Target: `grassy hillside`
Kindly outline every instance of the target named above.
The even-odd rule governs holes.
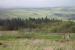
[[[75,22],[73,21],[70,20],[74,20],[75,20],[75,8],[24,8],[26,9],[22,8],[24,9],[12,9],[0,10],[0,50],[75,50]],[[8,18],[13,18],[11,19]],[[63,19],[61,20],[58,19]],[[69,20],[67,20],[68,18]],[[53,19],[50,19],[51,18]]]

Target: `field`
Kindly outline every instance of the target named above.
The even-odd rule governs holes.
[[[36,32],[28,32],[22,31],[24,32],[18,31],[0,31],[0,35],[1,33],[0,38],[0,50],[75,50],[75,35],[74,37],[75,34],[74,33],[68,34],[66,34],[66,36],[62,33],[50,33]],[[65,38],[69,35],[71,36],[69,38]]]
[[[43,39],[16,39],[18,40],[5,41],[0,41],[5,44],[1,45],[0,46],[0,50],[75,50],[75,41],[71,41],[65,42],[67,41],[63,42],[57,41],[59,42],[55,41],[52,41]]]

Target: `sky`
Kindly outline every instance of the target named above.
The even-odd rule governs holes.
[[[34,7],[38,7],[36,8],[41,7],[56,7],[69,6],[75,6],[75,0],[0,0],[0,8],[21,8]]]

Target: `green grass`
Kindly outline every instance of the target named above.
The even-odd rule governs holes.
[[[11,40],[16,39],[16,36],[12,36],[8,35],[10,36],[0,36],[0,40],[10,40],[13,39]]]
[[[58,40],[59,41],[59,40],[63,40],[64,39],[64,36],[65,34],[61,34],[61,33],[44,33],[44,32],[25,32],[25,31],[23,32],[23,31],[16,31],[16,32],[8,31],[6,33],[4,32],[5,34],[3,34],[0,36],[0,40],[11,40],[11,39],[19,39],[20,38],[20,39],[24,39],[27,38],[27,39],[48,39],[48,40]],[[70,40],[75,40],[75,33],[70,33]],[[7,34],[7,33],[9,33]]]
[[[67,41],[62,37],[65,35],[58,33],[50,33],[36,32],[29,32],[23,31],[25,32],[21,31],[22,32],[18,31],[6,31],[4,32],[0,32],[0,35],[2,33],[2,36],[0,36],[0,43],[2,43],[2,45],[0,45],[0,50],[75,50],[75,34],[73,33],[69,34],[71,35],[71,37],[69,41]],[[14,34],[11,34],[12,33]]]

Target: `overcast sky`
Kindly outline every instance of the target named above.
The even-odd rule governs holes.
[[[67,6],[75,6],[75,0],[0,0],[0,8],[16,8],[20,7],[18,8],[31,7],[54,7]]]

